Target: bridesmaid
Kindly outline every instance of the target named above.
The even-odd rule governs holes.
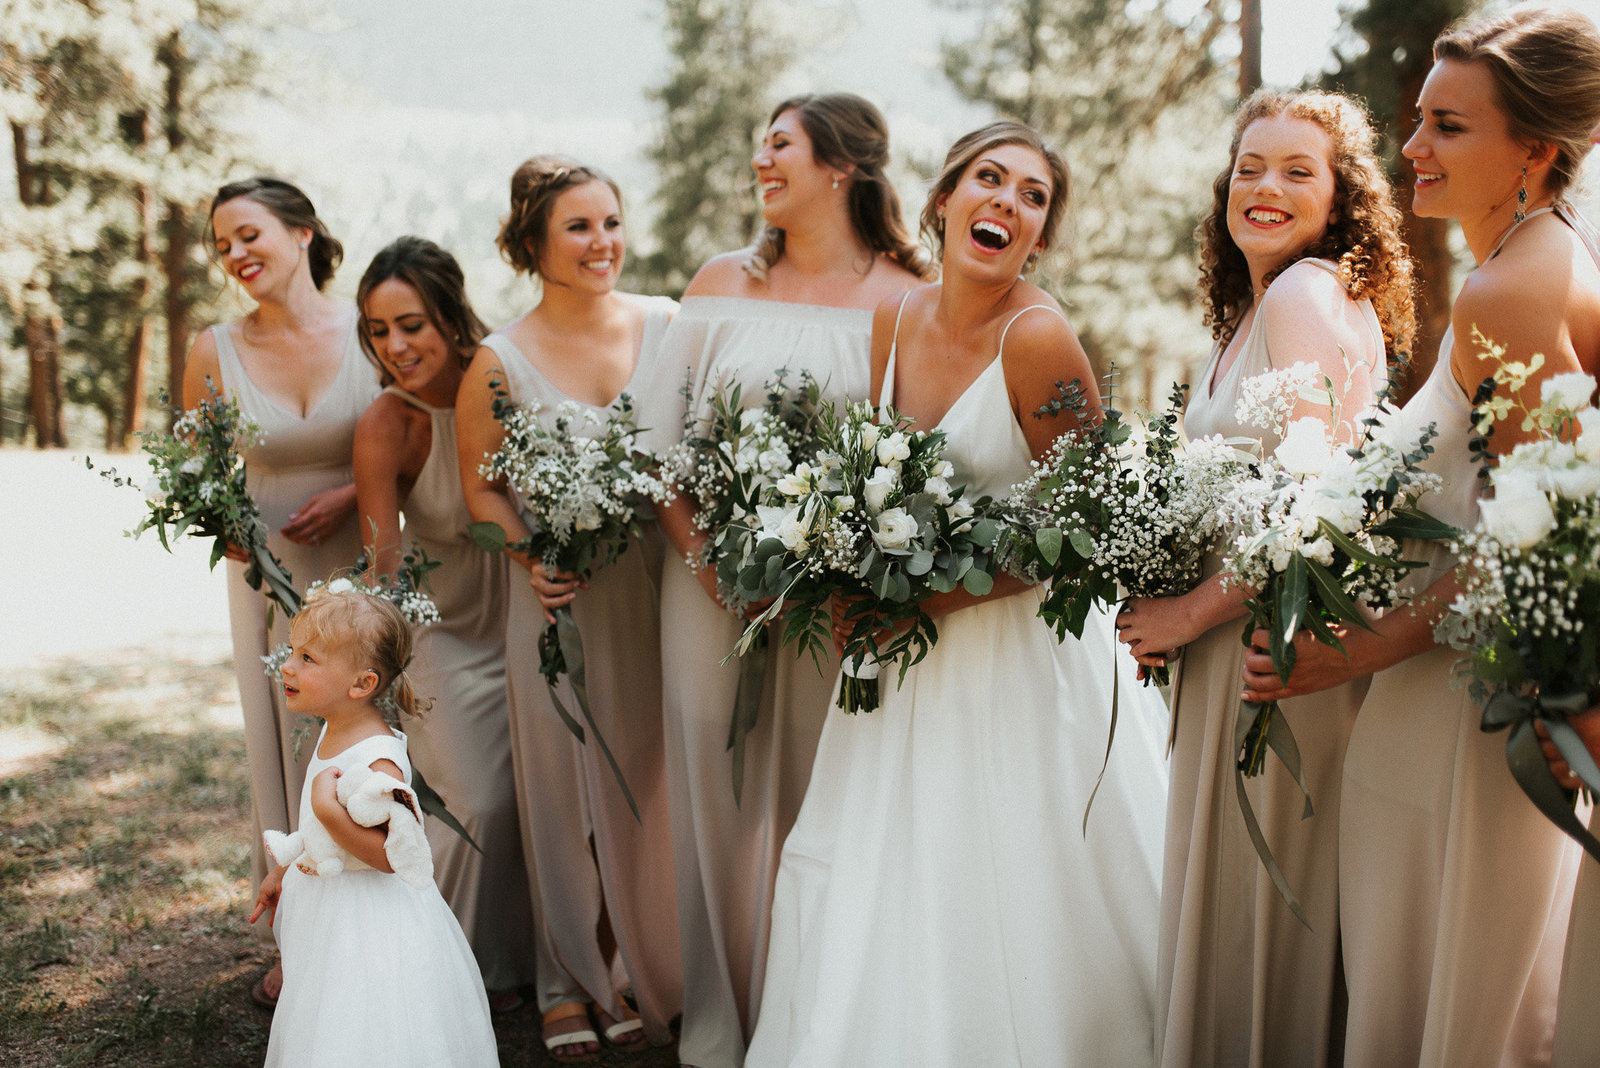
[[[741,805],[734,802],[727,738],[737,690],[737,665],[721,663],[741,633],[741,622],[721,607],[710,570],[691,571],[684,560],[700,550],[705,535],[692,526],[692,502],[681,496],[662,516],[673,547],[662,584],[664,697],[685,995],[679,1061],[706,1068],[741,1065],[758,1009],[779,851],[800,807],[836,672],[836,662],[819,671],[810,659],[773,646],[758,724],[747,739]],[[692,372],[698,406],[706,403],[717,383],[740,381],[749,397],[779,370],[810,371],[833,401],[867,399],[872,309],[884,299],[914,287],[930,269],[928,254],[905,233],[897,195],[885,176],[889,133],[880,112],[861,97],[840,93],[792,98],[777,106],[753,162],[768,228],[754,247],[716,256],[698,271],[664,343],[664,361]]]
[[[483,852],[436,819],[427,824],[437,884],[472,944],[494,1011],[509,1012],[522,1002],[516,988],[533,981],[533,909],[527,893],[510,753],[505,686],[506,563],[503,557],[487,555],[471,542],[457,459],[454,404],[465,366],[487,331],[467,300],[461,268],[449,253],[421,237],[401,237],[377,254],[357,287],[361,343],[385,387],[357,424],[353,461],[360,523],[373,573],[390,576],[401,563],[403,511],[406,537],[440,564],[425,577],[442,620],[419,631],[409,674],[434,703],[428,716],[405,723],[411,757]]]
[[[1131,599],[1117,620],[1123,638],[1148,665],[1181,648],[1172,694],[1173,735],[1160,934],[1158,1039],[1164,1065],[1336,1064],[1342,985],[1339,981],[1338,856],[1341,766],[1353,719],[1366,688],[1365,678],[1283,707],[1302,755],[1315,816],[1302,821],[1300,788],[1275,760],[1245,786],[1270,848],[1309,917],[1309,929],[1290,912],[1266,873],[1248,836],[1236,796],[1233,736],[1242,659],[1243,591],[1223,588],[1212,557],[1207,580],[1182,596]],[[1243,102],[1235,119],[1231,163],[1215,180],[1212,212],[1201,222],[1202,287],[1216,343],[1185,416],[1186,434],[1255,438],[1266,453],[1278,446],[1277,435],[1238,420],[1234,407],[1245,379],[1302,361],[1317,366],[1343,398],[1336,412],[1326,401],[1300,401],[1294,417],[1316,417],[1348,444],[1384,375],[1387,351],[1407,352],[1414,327],[1410,259],[1399,234],[1400,215],[1375,150],[1375,133],[1360,106],[1338,94],[1262,89]]]
[[[1600,989],[1600,867],[1591,857],[1580,860],[1580,872],[1575,895],[1560,988],[1555,1045],[1552,1063],[1556,1068],[1580,1068],[1600,1062],[1600,1020],[1592,1010],[1594,990]],[[1600,705],[1571,720],[1592,756],[1600,760]],[[1568,789],[1577,789],[1580,784],[1548,739],[1544,744],[1546,755],[1559,782]],[[1589,133],[1591,143],[1600,143],[1600,123]],[[1600,822],[1590,818],[1591,830],[1600,830]]]
[[[224,185],[214,197],[209,215],[216,259],[257,306],[238,320],[202,331],[193,342],[185,365],[183,403],[190,409],[218,390],[235,399],[244,418],[264,430],[264,439],[244,453],[250,490],[270,531],[267,547],[284,563],[299,587],[355,563],[360,553],[351,465],[355,423],[379,389],[357,341],[355,307],[322,292],[344,253],[302,190],[278,178],[256,177]],[[245,582],[243,556],[230,553],[227,580],[235,668],[244,720],[253,809],[252,883],[259,883],[268,870],[260,833],[266,828],[292,828],[297,821],[301,785],[312,747],[297,745],[293,737],[297,719],[281,707],[281,694],[261,669],[263,654],[288,639],[286,615]],[[254,1001],[273,1008],[281,985],[281,966],[275,963],[250,992]]]
[[[548,572],[538,560],[514,553],[506,640],[512,759],[524,820],[524,844],[544,941],[537,986],[546,1044],[558,1060],[594,1059],[601,1036],[617,1047],[665,1043],[682,1000],[661,712],[658,595],[665,542],[652,525],[641,542],[582,584],[571,575]],[[458,398],[460,478],[473,519],[497,523],[516,539],[539,519],[479,470],[485,456],[498,448],[504,436],[491,408],[497,389],[551,419],[570,401],[601,415],[624,391],[634,397],[642,447],[658,453],[673,442],[681,425],[680,378],[658,352],[675,303],[616,292],[625,251],[620,191],[604,173],[563,157],[539,156],[522,163],[511,180],[511,209],[497,240],[511,266],[540,280],[539,305],[483,340],[463,380]],[[641,810],[636,821],[597,745],[578,743],[558,716],[538,667],[537,641],[551,611],[568,605],[583,634],[591,709]],[[615,936],[616,961],[603,944],[603,916]],[[629,983],[643,1020],[637,1019],[620,996]],[[576,707],[569,687],[563,687],[562,703]]]
[[[1405,555],[1428,564],[1412,574],[1412,602],[1343,637],[1348,658],[1311,641],[1297,642],[1300,659],[1287,685],[1278,682],[1264,653],[1247,654],[1244,675],[1247,696],[1257,700],[1321,691],[1373,672],[1344,763],[1340,904],[1349,1000],[1347,1065],[1544,1063],[1550,1054],[1559,974],[1579,850],[1524,798],[1507,769],[1503,737],[1480,732],[1481,711],[1464,690],[1450,686],[1457,651],[1435,645],[1432,627],[1456,594],[1452,559],[1441,544],[1412,544]],[[1434,423],[1441,430],[1426,466],[1443,476],[1443,489],[1423,499],[1422,507],[1457,526],[1476,522],[1479,485],[1469,449],[1470,397],[1498,363],[1472,340],[1475,329],[1505,347],[1510,360],[1546,359],[1511,402],[1536,405],[1542,380],[1558,372],[1600,370],[1600,262],[1563,200],[1590,146],[1586,136],[1600,118],[1600,35],[1587,19],[1570,12],[1519,8],[1442,34],[1420,99],[1421,125],[1403,150],[1416,169],[1415,210],[1420,216],[1457,219],[1477,266],[1456,299],[1438,363],[1401,416],[1411,427]],[[1499,424],[1490,444],[1500,452],[1529,437],[1515,417]]]

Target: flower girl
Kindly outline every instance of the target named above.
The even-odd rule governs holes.
[[[417,701],[404,670],[411,648],[411,631],[396,607],[343,578],[308,592],[306,606],[291,622],[291,655],[281,668],[286,707],[291,713],[316,716],[326,721],[307,772],[296,835],[265,834],[276,866],[263,881],[250,921],[269,913],[286,970],[266,1056],[266,1065],[478,1066],[499,1064],[481,975],[459,926],[432,882],[431,860],[410,778],[404,734],[388,726],[380,704],[415,714]]]

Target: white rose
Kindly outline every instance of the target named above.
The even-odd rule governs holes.
[[[766,421],[766,414],[764,410],[758,408],[744,409],[741,414],[739,424],[741,431],[752,432],[761,429]]]
[[[1290,423],[1281,442],[1273,454],[1289,473],[1298,477],[1317,474],[1329,465],[1332,457],[1326,426],[1319,420],[1313,417],[1305,417]]]
[[[1319,537],[1314,540],[1306,543],[1302,547],[1300,554],[1325,566],[1331,566],[1333,562],[1333,546],[1330,540],[1325,537]]]
[[[1575,413],[1580,433],[1575,445],[1577,453],[1584,461],[1593,464],[1600,464],[1600,409],[1589,407]]]
[[[197,456],[191,456],[182,463],[179,468],[181,473],[189,475],[197,475],[203,470],[204,462],[202,458]]]
[[[876,468],[871,476],[865,481],[863,494],[868,511],[875,514],[883,510],[887,498],[898,482],[898,476],[891,468],[881,466]]]
[[[1541,400],[1544,405],[1564,411],[1572,411],[1589,406],[1596,388],[1595,377],[1579,372],[1569,372],[1552,376],[1541,383]]]
[[[1573,462],[1567,465],[1548,469],[1547,476],[1551,489],[1563,498],[1572,499],[1584,498],[1600,493],[1600,464],[1578,460],[1574,457]]]
[[[340,577],[328,582],[325,588],[327,593],[332,594],[340,594],[350,592],[355,589],[353,582],[347,578]]]
[[[1496,481],[1496,497],[1480,500],[1480,527],[1499,542],[1524,549],[1535,545],[1555,527],[1555,519],[1547,495],[1529,478],[1518,477]]]
[[[953,465],[950,461],[946,460],[940,462],[938,466],[933,470],[932,475],[935,477],[947,480],[953,478],[955,474],[955,469]]]
[[[597,530],[601,525],[602,519],[598,505],[592,501],[585,501],[579,507],[573,523],[574,529],[580,531]]]
[[[939,505],[949,505],[953,499],[950,485],[944,477],[929,477],[924,484],[924,491],[933,496]]]
[[[915,519],[901,508],[893,508],[885,511],[878,516],[872,538],[879,547],[886,550],[904,549],[919,530]]]
[[[910,450],[909,442],[903,433],[896,431],[878,441],[876,451],[878,462],[884,466],[897,467],[900,463],[909,458]]]
[[[798,497],[806,495],[813,489],[815,472],[809,464],[801,462],[792,473],[784,476],[777,481],[776,485],[779,492],[788,497]]]
[[[800,517],[799,508],[781,508],[761,505],[756,509],[761,522],[760,540],[776,537],[789,551],[802,551],[806,546],[806,531]]]
[[[158,506],[166,504],[166,494],[158,477],[151,476],[143,485],[143,495],[149,503]]]
[[[875,449],[879,439],[879,429],[875,423],[867,423],[862,425],[860,430],[862,451],[871,452]]]

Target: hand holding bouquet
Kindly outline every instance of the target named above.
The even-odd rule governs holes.
[[[538,406],[518,406],[502,394],[495,397],[493,412],[505,432],[501,447],[481,466],[486,478],[504,480],[534,520],[529,536],[508,544],[506,533],[495,523],[476,523],[472,529],[475,540],[488,552],[509,548],[539,559],[547,571],[586,577],[617,558],[639,535],[651,501],[666,499],[666,487],[651,471],[652,460],[637,448],[637,430],[630,398],[625,393],[603,418],[568,401],[548,428],[538,417]],[[637,819],[638,809],[609,747],[597,729],[588,701],[581,635],[569,609],[560,606],[539,640],[540,667],[559,715],[581,743],[586,733],[555,693],[562,675],[569,675],[573,696]],[[591,436],[575,432],[585,424],[599,431]]]
[[[764,493],[753,524],[746,524],[735,591],[748,602],[771,598],[773,603],[752,621],[735,650],[742,653],[766,622],[788,607],[783,639],[822,655],[833,632],[830,598],[843,598],[843,677],[837,704],[847,712],[872,711],[879,706],[878,668],[898,659],[900,680],[937,640],[937,627],[921,605],[929,596],[961,588],[978,597],[992,590],[992,554],[1000,526],[994,520],[975,517],[974,508],[950,482],[955,470],[943,457],[944,434],[912,430],[911,421],[886,408],[879,416],[870,404],[857,402],[842,411],[824,404],[818,429],[819,449],[814,462],[802,462]]]
[[[1454,542],[1462,593],[1436,629],[1440,640],[1470,653],[1471,692],[1483,707],[1483,730],[1509,729],[1506,755],[1514,778],[1539,809],[1599,860],[1600,843],[1574,815],[1571,795],[1558,785],[1543,757],[1534,725],[1541,724],[1566,762],[1590,793],[1600,794],[1600,769],[1568,720],[1600,699],[1600,412],[1592,403],[1595,378],[1576,373],[1553,376],[1541,384],[1541,403],[1523,425],[1540,436],[1505,453],[1487,475],[1495,496],[1481,500],[1479,524]],[[1480,434],[1509,414],[1508,406],[1489,407],[1493,385],[1479,394]],[[1494,377],[1520,389],[1533,367],[1510,365]]]
[[[185,535],[213,538],[209,565],[213,567],[233,546],[247,554],[245,578],[251,587],[262,591],[292,616],[300,602],[287,570],[267,547],[268,530],[248,489],[242,452],[262,440],[259,428],[244,420],[234,399],[213,390],[196,408],[179,413],[171,432],[140,431],[138,435],[154,471],[143,487],[149,511],[130,533],[134,538],[153,528],[165,549],[171,550],[170,539]],[[102,471],[102,476],[118,485],[132,485],[134,481],[112,470]]]
[[[738,591],[738,570],[763,497],[802,460],[815,460],[820,388],[808,372],[801,372],[796,389],[787,388],[787,371],[781,370],[767,383],[761,405],[745,409],[740,383],[721,383],[714,389],[705,417],[687,421],[683,440],[671,450],[662,465],[671,475],[676,490],[697,502],[694,524],[709,536],[700,553],[689,561],[691,568],[713,568],[722,602],[740,613],[750,606]],[[739,680],[729,732],[735,803],[741,802],[746,737],[757,723],[767,664],[768,628],[760,628],[739,658]]]
[[[1270,633],[1269,652],[1278,675],[1286,682],[1295,664],[1294,638],[1302,629],[1323,643],[1344,651],[1333,626],[1340,624],[1369,628],[1360,605],[1384,609],[1401,599],[1400,580],[1419,563],[1401,558],[1401,538],[1436,539],[1452,537],[1454,529],[1415,508],[1419,497],[1440,485],[1437,476],[1423,472],[1418,465],[1432,450],[1433,426],[1410,430],[1381,398],[1374,413],[1361,421],[1365,433],[1355,448],[1339,448],[1323,420],[1309,417],[1286,423],[1278,448],[1261,463],[1259,473],[1236,483],[1224,519],[1236,533],[1225,559],[1225,581],[1252,590],[1243,641],[1259,628]],[[1266,846],[1243,788],[1243,778],[1260,774],[1267,748],[1275,752],[1306,795],[1304,817],[1313,811],[1294,737],[1275,702],[1245,702],[1237,714],[1233,738],[1237,755],[1236,791],[1250,836],[1278,890],[1303,923],[1305,916]],[[1283,378],[1262,388],[1292,387],[1297,369],[1260,376]],[[1240,417],[1244,419],[1252,397],[1242,396]]]

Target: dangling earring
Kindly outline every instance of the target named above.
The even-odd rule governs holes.
[[[1032,271],[1036,265],[1040,254],[1038,250],[1035,250],[1029,254],[1025,263],[1025,271]]]
[[[1525,221],[1526,215],[1525,209],[1527,201],[1526,169],[1525,166],[1522,170],[1522,182],[1518,193],[1517,206],[1514,216],[1514,222],[1519,224]]]
[[[832,181],[832,189],[837,190],[839,187],[839,179],[836,175]]]

